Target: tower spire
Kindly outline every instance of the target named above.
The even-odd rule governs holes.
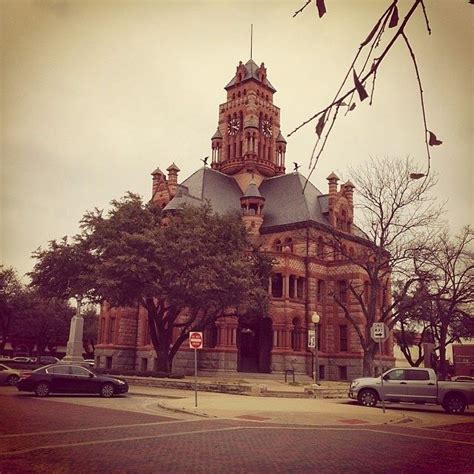
[[[253,51],[252,52],[253,46],[253,24],[251,24],[251,29],[250,46],[250,59],[252,59],[252,55]]]

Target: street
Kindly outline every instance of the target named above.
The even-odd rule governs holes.
[[[32,472],[197,472],[452,472],[474,472],[474,423],[457,423],[458,417],[450,417],[452,425],[425,427],[400,424],[369,424],[356,419],[347,419],[345,424],[316,426],[312,425],[271,423],[260,417],[207,418],[166,411],[158,407],[159,396],[127,395],[108,400],[89,396],[56,396],[40,399],[32,395],[20,393],[13,387],[0,387],[0,470],[1,474]]]

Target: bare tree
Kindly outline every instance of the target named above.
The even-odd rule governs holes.
[[[415,255],[420,255],[419,249],[423,246],[419,236],[437,227],[442,210],[430,193],[436,182],[432,175],[421,181],[411,180],[410,173],[413,168],[413,161],[408,158],[404,160],[386,158],[378,160],[373,159],[357,169],[351,169],[351,176],[358,194],[359,229],[353,229],[352,235],[360,235],[356,238],[348,236],[347,232],[336,231],[326,245],[336,257],[345,260],[353,276],[344,282],[344,294],[334,289],[331,293],[336,303],[353,327],[359,338],[363,353],[363,375],[373,375],[376,346],[370,335],[370,328],[374,322],[384,322],[392,329],[398,319],[398,302],[423,275],[421,270],[417,273],[414,266],[422,264],[421,259],[415,260]],[[400,280],[404,282],[395,296],[391,294],[391,281]],[[360,307],[362,318],[353,316],[353,303]],[[356,240],[360,245],[348,247],[348,239]]]
[[[429,317],[431,309],[429,299],[424,288],[424,282],[415,285],[414,289],[402,297],[398,297],[398,290],[403,287],[403,282],[397,282],[395,286],[395,296],[397,303],[397,321],[393,332],[396,342],[409,364],[414,367],[418,367],[425,359],[425,343],[433,343],[433,340],[430,329]]]
[[[417,272],[422,282],[423,297],[420,302],[427,310],[422,312],[422,322],[427,328],[435,345],[434,349],[438,354],[438,371],[441,378],[445,378],[448,372],[446,357],[446,347],[450,344],[463,338],[474,337],[474,316],[472,312],[474,301],[474,230],[466,226],[459,235],[451,238],[447,230],[442,231],[433,242],[428,242],[415,256],[418,261]]]

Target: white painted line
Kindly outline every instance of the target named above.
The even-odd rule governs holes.
[[[38,446],[19,450],[0,452],[3,456],[23,454],[40,450],[67,448],[82,446],[105,444],[130,441],[136,441],[150,439],[155,439],[172,437],[219,432],[243,430],[247,429],[252,430],[279,430],[308,431],[334,431],[367,432],[427,440],[474,446],[474,442],[448,439],[407,434],[381,430],[338,427],[288,427],[240,426],[232,427],[190,431],[175,433],[167,433],[144,436],[131,437],[109,440],[99,440]]]
[[[156,434],[152,435],[132,437],[109,440],[100,440],[79,442],[58,444],[40,446],[10,451],[0,452],[0,455],[4,456],[22,454],[41,450],[77,447],[82,446],[104,444],[128,441],[136,441],[150,439],[154,439],[170,437],[193,434],[201,434],[226,431],[233,431],[242,429],[243,427],[238,426],[236,427],[230,427],[207,430],[201,430],[173,433]]]
[[[30,436],[68,433],[85,432],[114,429],[123,428],[152,426],[168,424],[172,424],[192,422],[203,421],[202,419],[194,419],[190,420],[177,420],[167,421],[148,423],[126,424],[122,425],[114,425],[99,427],[82,428],[65,430],[56,430],[35,432],[23,433],[0,435],[0,439],[5,438],[25,437]]]

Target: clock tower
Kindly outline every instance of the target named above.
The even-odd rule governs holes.
[[[280,109],[273,104],[273,95],[276,91],[267,78],[267,71],[263,63],[259,66],[251,59],[245,64],[239,61],[234,78],[229,82],[225,88],[227,92],[227,101],[219,106],[219,117],[218,128],[212,138],[212,168],[228,175],[233,175],[241,187],[245,187],[247,179],[243,177],[251,175],[253,180],[261,182],[264,178],[285,174],[285,162],[286,142],[280,131]]]

